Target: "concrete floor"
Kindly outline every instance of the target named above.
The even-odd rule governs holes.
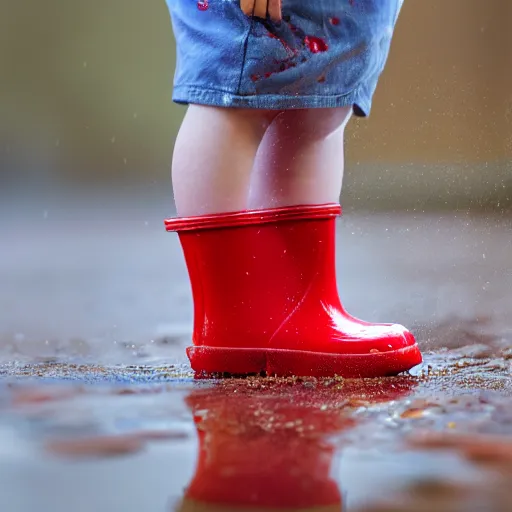
[[[0,509],[11,512],[60,511],[281,510],[511,510],[512,444],[510,355],[512,346],[512,218],[459,214],[346,214],[339,225],[339,285],[346,307],[357,316],[376,321],[398,321],[411,327],[426,354],[425,363],[408,376],[382,381],[246,380],[194,382],[182,351],[189,341],[192,307],[184,262],[175,236],[164,233],[162,218],[173,213],[163,201],[63,198],[58,201],[3,201],[0,205],[0,361]],[[197,466],[199,434],[206,436],[203,466]]]

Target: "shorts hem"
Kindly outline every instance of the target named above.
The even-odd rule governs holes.
[[[239,95],[224,91],[194,86],[176,86],[173,93],[173,102],[180,104],[195,104],[231,108],[242,108],[272,110],[307,109],[314,108],[332,108],[354,106],[354,115],[367,118],[370,112],[370,105],[365,101],[361,101],[359,90],[355,90],[348,93],[337,95],[305,95],[287,96],[276,94]]]

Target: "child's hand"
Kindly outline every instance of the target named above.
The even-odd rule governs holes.
[[[253,16],[265,19],[269,16],[274,21],[281,21],[282,17],[281,8],[281,0],[240,0],[240,6],[242,11],[248,16]]]

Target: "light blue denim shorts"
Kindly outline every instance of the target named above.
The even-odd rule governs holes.
[[[355,115],[369,116],[373,96],[388,56],[393,32],[403,0],[283,0],[283,21],[277,23],[257,18],[248,18],[241,12],[238,0],[167,0],[177,45],[177,61],[174,79],[173,101],[182,104],[197,104],[214,106],[281,110],[353,106]]]

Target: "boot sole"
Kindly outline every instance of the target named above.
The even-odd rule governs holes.
[[[192,368],[195,372],[197,378],[205,378],[221,374],[242,375],[266,374],[267,376],[330,377],[337,376],[345,378],[366,378],[392,376],[411,369],[422,362],[422,358],[419,347],[415,344],[394,351],[362,354],[335,354],[296,350],[273,349],[231,348],[196,346],[188,347],[187,352]]]

